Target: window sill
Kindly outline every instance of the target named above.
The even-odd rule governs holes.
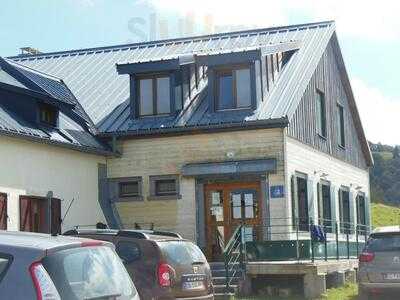
[[[119,196],[114,202],[139,202],[144,200],[143,196],[129,196],[123,197]]]
[[[150,201],[167,200],[178,200],[182,198],[182,196],[178,194],[174,194],[176,195],[164,195],[160,196],[154,195],[149,196],[146,198]]]

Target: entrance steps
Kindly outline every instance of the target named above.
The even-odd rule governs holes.
[[[229,286],[229,290],[226,289],[226,280],[227,282],[225,264],[222,262],[210,262],[210,266],[212,274],[212,278],[214,289],[214,293],[215,299],[232,299],[237,294],[239,285],[241,280],[243,276],[243,272],[241,268],[239,263],[236,263],[230,266],[231,270],[229,275],[232,276],[231,281]]]

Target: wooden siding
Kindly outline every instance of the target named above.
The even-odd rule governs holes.
[[[362,151],[361,146],[350,109],[348,99],[342,83],[332,45],[332,42],[330,42],[322,57],[314,74],[293,117],[290,121],[288,129],[288,135],[317,149],[356,166],[363,169],[367,168],[366,160]],[[324,92],[326,103],[326,109],[327,135],[326,139],[318,135],[316,110],[317,90]],[[346,145],[344,149],[339,146],[338,135],[337,105],[338,103],[344,107],[345,122],[345,137]]]

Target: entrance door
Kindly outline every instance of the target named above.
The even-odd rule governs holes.
[[[207,255],[209,259],[219,259],[222,253],[222,250],[230,239],[235,230],[240,224],[244,224],[244,236],[245,240],[252,240],[258,233],[257,227],[260,223],[261,218],[260,199],[260,182],[254,182],[252,183],[226,183],[206,184],[205,189],[206,229],[207,247]]]

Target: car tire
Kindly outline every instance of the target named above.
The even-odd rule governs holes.
[[[358,299],[361,300],[368,300],[370,299],[368,291],[360,287],[359,286],[358,295]]]

